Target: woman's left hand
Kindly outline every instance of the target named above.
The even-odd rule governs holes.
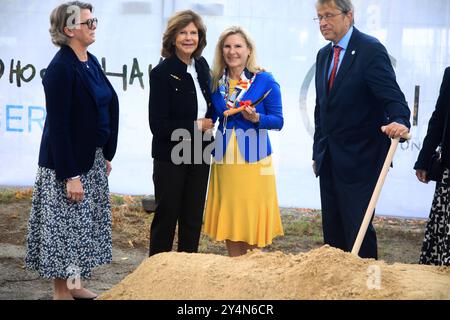
[[[108,178],[112,170],[112,166],[110,161],[106,161],[106,169],[107,173],[106,171]]]
[[[258,123],[259,121],[260,116],[259,113],[256,112],[256,108],[246,106],[244,110],[242,112],[243,117],[247,120],[253,123]]]

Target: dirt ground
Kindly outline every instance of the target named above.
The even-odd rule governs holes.
[[[343,299],[372,300],[387,299],[391,300],[408,299],[441,299],[450,300],[450,268],[400,264],[388,265],[384,262],[371,259],[363,259],[328,246],[324,246],[318,249],[295,255],[278,252],[265,252],[255,251],[237,258],[206,254],[166,253],[160,254],[148,259],[134,272],[111,290],[103,294],[99,299],[120,300],[256,300],[330,300]]]
[[[24,269],[25,246],[28,220],[30,210],[31,194],[31,189],[16,189],[4,191],[0,189],[0,270],[0,299],[15,300],[31,299],[36,300],[52,298],[52,288],[50,281],[40,279],[37,274]],[[126,276],[131,274],[148,256],[148,249],[149,227],[153,216],[145,212],[141,206],[141,197],[134,197],[114,195],[111,198],[113,210],[113,263],[95,269],[91,280],[85,283],[87,287],[100,294],[105,293],[123,280]],[[399,262],[404,263],[417,263],[426,220],[410,219],[396,219],[384,217],[377,217],[374,222],[378,233],[380,258],[389,263]],[[265,252],[281,252],[295,255],[319,248],[323,245],[321,231],[320,212],[306,209],[284,208],[281,213],[286,236],[275,239],[272,245],[264,249]],[[199,249],[199,253],[212,254],[222,256],[226,255],[224,244],[212,242],[207,237],[202,236]]]
[[[12,204],[0,204],[0,270],[2,271],[0,275],[0,299],[13,300],[19,299],[44,300],[52,299],[52,289],[50,281],[41,279],[36,273],[28,271],[24,268],[25,246],[26,241],[27,223],[30,205],[29,201],[23,200]],[[139,264],[147,257],[147,250],[142,247],[133,248],[122,244],[113,246],[113,260],[112,264],[103,266],[96,268],[90,281],[85,282],[86,286],[96,292],[103,292],[110,289],[113,285],[119,282],[127,275],[134,271]],[[115,243],[120,242],[120,234],[119,240],[115,231],[114,237]]]

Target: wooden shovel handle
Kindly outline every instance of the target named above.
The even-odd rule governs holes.
[[[402,135],[402,139],[409,140],[413,139],[412,138],[412,134],[411,133],[407,133]]]
[[[382,169],[379,176],[378,180],[371,198],[358,234],[352,249],[352,254],[358,256],[360,249],[372,217],[383,186],[388,172],[390,168],[394,155],[399,143],[400,138],[395,138],[397,139],[392,139],[390,148],[387,155]],[[407,133],[402,136],[403,139],[410,140],[412,136],[410,133]]]

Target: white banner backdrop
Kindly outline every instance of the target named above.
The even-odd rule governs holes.
[[[258,63],[274,74],[282,88],[285,125],[281,132],[271,134],[275,152],[277,183],[280,205],[320,209],[319,181],[313,176],[311,167],[314,97],[314,64],[317,51],[326,44],[319,31],[319,27],[312,19],[315,15],[314,0],[301,1],[295,0],[274,1],[266,0],[211,0],[177,1],[157,0],[139,1],[92,1],[95,16],[99,19],[96,42],[89,50],[99,58],[120,99],[120,128],[118,149],[109,183],[113,192],[128,194],[153,194],[151,147],[151,135],[148,124],[149,71],[160,59],[161,38],[168,18],[175,11],[190,8],[200,13],[208,26],[208,45],[203,54],[211,64],[216,42],[221,31],[231,25],[241,25],[251,33],[257,44]],[[428,121],[436,101],[444,69],[450,63],[450,0],[436,0],[424,6],[422,1],[354,0],[356,27],[378,38],[386,45],[396,69],[399,84],[405,94],[411,110],[418,109],[412,130],[413,140],[405,144],[397,151],[394,167],[389,174],[378,204],[377,213],[385,215],[427,217],[430,208],[435,184],[423,185],[414,176],[413,166],[425,135]],[[35,178],[39,146],[45,114],[45,99],[41,82],[41,74],[57,50],[51,43],[48,32],[50,11],[61,1],[0,0],[0,152],[0,185],[21,186],[32,186]]]

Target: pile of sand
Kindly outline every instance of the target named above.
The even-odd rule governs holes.
[[[240,299],[276,300],[281,299],[450,299],[450,268],[400,264],[388,265],[382,261],[359,258],[334,248],[326,246],[319,249],[297,255],[256,251],[237,258],[205,254],[163,253],[152,257],[143,262],[136,270],[115,287],[102,295],[100,299],[175,299],[179,300]]]

